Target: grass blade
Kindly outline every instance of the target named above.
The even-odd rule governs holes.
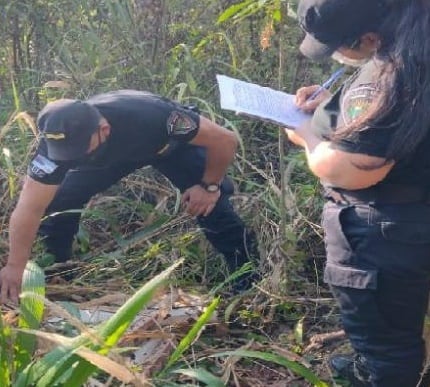
[[[164,374],[166,370],[174,364],[181,356],[192,344],[198,336],[203,328],[204,328],[205,324],[209,322],[218,305],[219,305],[220,299],[219,297],[216,297],[209,306],[199,318],[187,334],[181,341],[169,359],[166,366],[164,368],[160,373],[160,375]]]
[[[20,314],[17,327],[27,329],[38,329],[42,320],[44,309],[44,305],[43,298],[45,294],[45,281],[44,272],[36,263],[29,261],[26,266],[23,276],[22,285],[22,292],[20,302]],[[15,355],[15,366],[17,374],[21,371],[31,362],[36,343],[36,337],[26,335],[22,332],[18,332],[15,343],[16,352]]]
[[[11,369],[10,364],[13,364],[12,360],[13,356],[13,347],[11,337],[11,333],[10,326],[4,322],[1,313],[0,316],[0,386],[10,386],[11,374]]]
[[[224,387],[225,383],[219,378],[204,369],[199,368],[197,369],[181,369],[173,371],[175,373],[182,374],[193,378],[211,387]]]

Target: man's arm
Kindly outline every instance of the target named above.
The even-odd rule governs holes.
[[[191,144],[201,146],[206,148],[206,165],[202,180],[205,184],[218,184],[222,181],[228,167],[234,158],[238,143],[238,139],[235,133],[226,129],[207,119],[201,116],[199,129],[196,135],[190,142]],[[187,212],[195,216],[201,215],[206,216],[211,212],[220,196],[220,192],[208,192],[199,184],[188,189],[183,196],[183,202],[187,203]]]
[[[207,152],[206,168],[202,180],[206,183],[220,183],[224,176],[228,167],[234,158],[238,144],[238,140],[236,134],[201,116],[200,119],[200,126],[197,134],[190,143],[196,145],[202,146],[206,148]]]
[[[27,262],[30,258],[32,246],[35,239],[40,222],[48,205],[52,200],[58,188],[58,185],[48,185],[40,183],[27,176],[16,207],[11,216],[9,227],[9,256],[6,266],[0,271],[1,301],[3,303],[9,299],[17,303],[21,287],[22,276]]]

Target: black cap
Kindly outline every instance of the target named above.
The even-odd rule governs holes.
[[[298,19],[301,26],[307,34],[301,45],[300,50],[306,57],[316,60],[322,59],[331,55],[342,46],[347,46],[351,45],[364,34],[368,32],[377,32],[378,27],[387,11],[386,1],[382,0],[301,0],[298,7]]]
[[[82,158],[86,154],[90,144],[90,138],[99,126],[99,122],[102,117],[98,110],[94,107],[84,102],[78,100],[68,99],[62,99],[47,104],[39,114],[37,122],[38,127],[46,141],[47,147],[48,157],[53,160],[66,161],[76,160]]]

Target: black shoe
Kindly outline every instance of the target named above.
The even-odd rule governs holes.
[[[330,357],[329,362],[329,366],[334,372],[336,378],[340,378],[349,382],[350,387],[371,387],[370,378],[370,374],[365,365],[364,360],[361,356],[352,354],[346,355],[339,354],[334,356]]]
[[[48,246],[50,247],[46,247],[46,252],[48,255],[52,255],[54,257],[55,263],[63,263],[71,259],[72,257],[72,247],[70,246],[66,247],[62,246]]]

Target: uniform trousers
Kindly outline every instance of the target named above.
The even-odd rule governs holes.
[[[424,321],[428,305],[428,298],[430,287],[430,205],[418,203],[379,205],[372,203],[340,204],[330,201],[325,204],[323,215],[323,223],[327,255],[327,263],[324,275],[340,307],[341,318],[346,333],[355,351],[362,356],[370,374],[369,386],[378,387],[415,387],[420,375],[423,365],[425,350],[422,334]]]
[[[165,176],[182,192],[201,181],[204,172],[206,161],[206,152],[204,148],[187,144],[172,151],[169,155],[158,158],[150,162],[137,161],[118,163],[114,165],[101,167],[91,166],[83,166],[69,171],[59,188],[53,200],[47,209],[46,215],[72,209],[82,209],[92,196],[107,189],[123,177],[144,166],[151,165]],[[244,223],[235,212],[229,200],[229,196],[233,193],[233,184],[228,178],[224,178],[221,185],[221,195],[212,212],[207,217],[199,216],[197,220],[207,238],[216,249],[223,254],[230,270],[233,271],[249,260],[248,253],[254,241],[250,232],[247,232]],[[39,234],[44,237],[44,242],[48,251],[55,255],[57,263],[71,258],[73,239],[78,230],[80,218],[80,213],[66,213],[46,218],[40,225]]]

